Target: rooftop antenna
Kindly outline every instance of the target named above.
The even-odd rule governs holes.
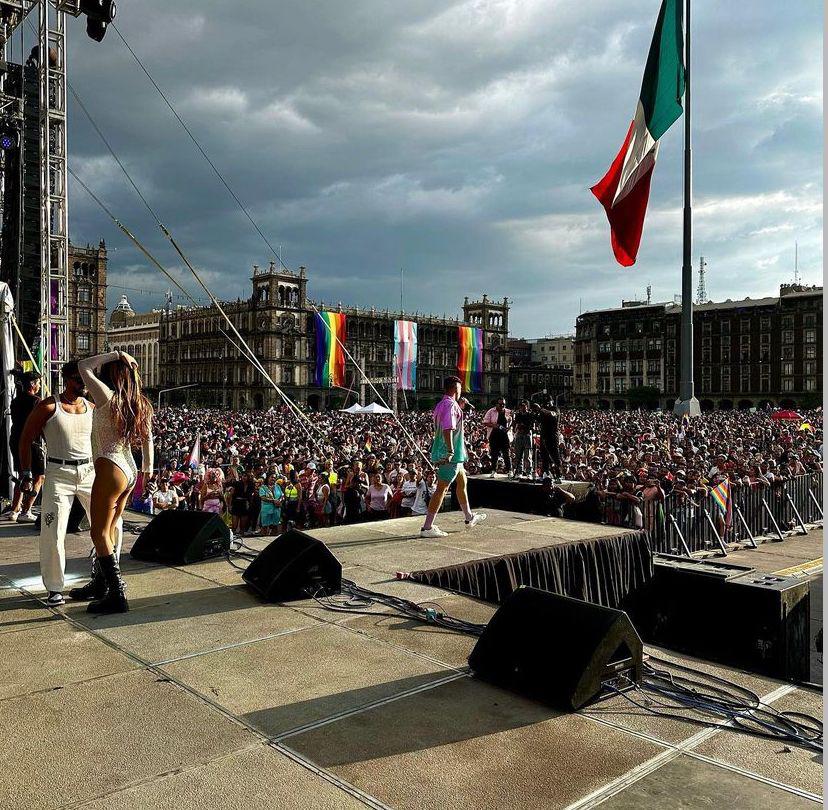
[[[798,241],[795,241],[795,267],[794,282],[797,286],[800,282],[800,279],[798,269]]]
[[[646,287],[647,301],[648,306],[651,302],[651,294],[652,290],[651,285],[648,284],[647,289]]]
[[[705,269],[707,265],[704,257],[700,255],[699,276],[696,298],[697,298],[696,304],[704,304],[708,302],[708,299],[706,291],[705,276]]]

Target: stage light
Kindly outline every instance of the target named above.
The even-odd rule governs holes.
[[[0,151],[6,152],[15,149],[19,148],[20,138],[19,131],[10,120],[0,121]]]
[[[79,0],[79,11],[87,16],[87,35],[99,43],[104,38],[108,24],[112,22],[116,15],[116,3],[112,0]]]
[[[13,147],[15,144],[14,138],[10,135],[5,133],[0,137],[0,149],[7,150]]]

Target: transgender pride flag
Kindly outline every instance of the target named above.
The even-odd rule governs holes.
[[[417,355],[417,326],[415,322],[404,320],[396,320],[394,324],[394,359],[397,379],[399,388],[405,390],[416,390]]]

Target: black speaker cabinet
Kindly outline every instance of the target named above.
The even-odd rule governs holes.
[[[322,542],[298,530],[291,530],[276,538],[261,551],[243,574],[243,579],[267,601],[284,602],[309,598],[310,594],[335,594],[341,591],[342,569],[340,563]]]
[[[654,557],[654,576],[631,610],[636,626],[647,641],[681,652],[783,679],[810,681],[810,586],[808,581],[799,578],[760,573],[750,568],[705,560],[692,560],[658,556]]]
[[[229,550],[231,538],[230,530],[216,514],[203,512],[174,510],[162,512],[156,516],[143,530],[132,547],[130,555],[133,559],[172,565],[189,564],[213,557],[222,556]]]
[[[598,696],[602,690],[602,684],[623,668],[634,682],[641,682],[643,647],[637,632],[624,612],[530,587],[520,587],[511,594],[492,617],[469,657],[469,665],[477,677],[565,710],[578,709]]]

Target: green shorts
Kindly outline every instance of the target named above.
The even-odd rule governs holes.
[[[450,463],[446,464],[443,464],[438,467],[438,478],[439,480],[449,484],[453,482],[457,476],[463,465],[462,463]]]

